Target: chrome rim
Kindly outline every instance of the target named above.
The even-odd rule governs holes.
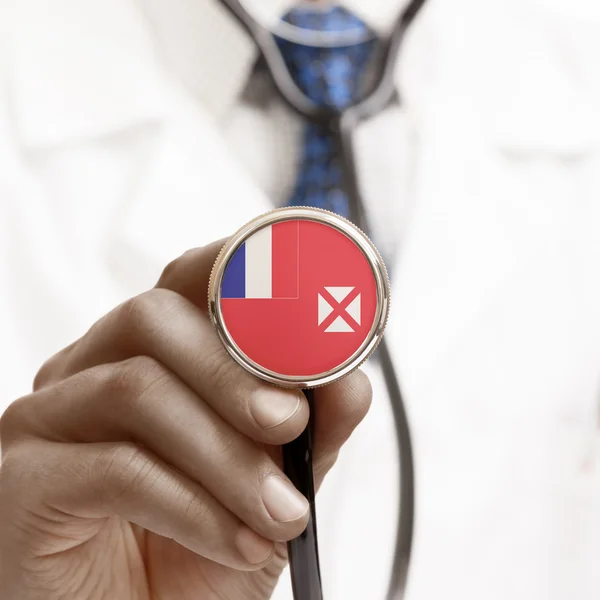
[[[390,296],[390,284],[384,263],[378,251],[368,237],[359,229],[349,221],[329,211],[308,207],[280,208],[260,216],[248,223],[232,236],[225,245],[216,260],[210,278],[208,294],[208,303],[210,317],[225,347],[234,360],[252,374],[273,384],[286,387],[311,388],[329,384],[358,368],[374,351],[383,335],[389,314]],[[260,365],[248,357],[237,345],[226,327],[221,308],[221,285],[226,266],[238,247],[252,235],[264,227],[289,220],[298,220],[313,221],[329,225],[348,237],[359,247],[369,264],[375,279],[377,299],[376,313],[372,327],[361,346],[351,357],[334,369],[314,375],[296,376],[289,376],[274,372]]]

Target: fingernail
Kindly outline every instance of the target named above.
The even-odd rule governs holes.
[[[272,555],[274,544],[270,541],[265,539],[257,534],[246,526],[242,526],[238,532],[235,540],[237,548],[243,557],[251,564],[258,564],[267,560]]]
[[[262,496],[264,504],[271,517],[276,521],[281,522],[286,522],[296,520],[304,516],[309,508],[309,503],[299,491],[289,483],[276,476],[270,476],[264,481],[262,489]]]
[[[270,429],[282,424],[291,418],[299,409],[301,400],[297,394],[280,390],[263,390],[252,397],[251,406],[251,410],[254,418],[263,429]]]

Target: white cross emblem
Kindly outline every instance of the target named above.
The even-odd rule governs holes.
[[[355,327],[361,325],[361,294],[355,291],[355,287],[325,287],[323,292],[318,294],[318,325],[323,328],[325,332],[336,333],[351,333],[356,331]]]

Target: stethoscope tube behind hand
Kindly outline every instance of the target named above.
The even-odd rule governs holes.
[[[311,415],[309,423],[305,430],[296,440],[283,446],[282,453],[284,471],[294,485],[307,499],[310,505],[309,521],[305,530],[301,535],[288,544],[288,554],[292,575],[292,586],[294,598],[305,600],[322,600],[322,587],[318,549],[316,518],[315,492],[312,457],[313,450],[314,406],[314,391],[309,389],[304,391],[308,401]]]
[[[375,84],[365,98],[341,112],[317,105],[307,98],[292,79],[279,50],[273,32],[258,22],[239,0],[221,0],[252,38],[260,52],[275,87],[281,97],[295,112],[308,121],[328,125],[337,142],[344,173],[344,187],[350,201],[352,221],[368,235],[372,235],[360,190],[353,143],[353,134],[358,124],[380,113],[393,103],[401,101],[395,83],[396,68],[406,31],[427,0],[412,0],[396,20],[390,36],[385,42]],[[318,552],[312,458],[312,391],[306,389],[305,393],[311,405],[311,420],[305,432],[296,440],[283,448],[284,470],[291,480],[310,502],[311,512],[308,527],[301,536],[288,544],[294,599],[299,600],[323,600]],[[414,472],[412,446],[409,425],[398,379],[388,346],[384,337],[378,348],[378,355],[392,406],[397,435],[400,467],[400,512],[393,569],[387,596],[388,600],[396,600],[403,597],[406,585],[412,544],[414,521]]]

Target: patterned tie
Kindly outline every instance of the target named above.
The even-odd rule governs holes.
[[[349,46],[324,48],[307,46],[278,38],[280,50],[292,77],[301,90],[317,105],[331,107],[339,111],[354,103],[359,92],[362,76],[374,46],[373,41],[367,41]],[[327,126],[311,123],[305,126],[302,159],[297,183],[288,205],[293,206],[312,206],[329,210],[347,218],[350,214],[349,200],[342,187],[342,171],[334,138]],[[317,10],[305,7],[294,9],[284,16],[283,20],[297,27],[314,31],[337,32],[351,30],[369,31],[367,25],[345,9],[337,6],[327,10]]]

